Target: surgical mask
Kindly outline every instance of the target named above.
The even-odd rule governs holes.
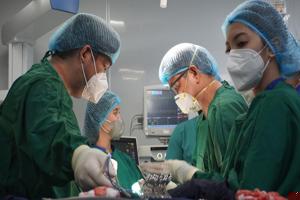
[[[175,101],[175,102],[181,111],[182,113],[186,114],[198,112],[200,109],[201,111],[201,107],[196,98],[189,94],[189,93],[184,92],[179,94],[178,94],[174,97]],[[186,78],[185,87],[184,91],[185,90],[186,90],[187,83],[188,79],[188,75]]]
[[[264,72],[270,61],[270,59],[268,60],[266,64],[264,64],[264,62],[261,56],[260,55],[263,50],[266,46],[265,46],[258,52],[255,51],[251,49],[234,49],[230,51],[228,60],[226,66],[227,69],[237,90],[240,91],[244,91],[249,90],[256,86],[260,81],[262,78]]]
[[[181,93],[175,96],[175,102],[180,109],[184,114],[187,114],[193,118],[194,117],[198,116],[198,111],[202,110],[202,106],[199,103],[197,99],[198,95],[199,96],[205,91],[213,84],[217,81],[215,80],[214,80],[211,82],[196,95],[196,97],[194,97],[191,95],[187,93]]]
[[[200,109],[201,111],[201,107],[196,98],[189,94],[184,92],[179,94],[174,97],[175,101],[175,102],[182,112],[182,113],[186,114],[198,112]]]
[[[123,134],[125,130],[125,125],[123,121],[124,120],[117,120],[112,122],[111,123],[111,131],[109,133],[111,136],[113,140],[119,140],[120,138]]]
[[[105,72],[101,73],[97,73],[95,61],[92,50],[91,49],[91,53],[94,65],[95,71],[95,75],[93,75],[87,82],[86,76],[84,70],[82,61],[81,60],[81,65],[86,85],[82,93],[82,98],[94,103],[97,103],[101,98],[108,88],[108,86],[107,77]]]

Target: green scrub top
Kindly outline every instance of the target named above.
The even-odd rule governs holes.
[[[192,159],[196,144],[196,140],[198,121],[199,117],[195,117],[195,118],[185,121],[177,125],[172,134],[168,143],[168,147],[166,155],[166,159],[170,160],[171,159],[185,160],[187,162],[191,164],[194,164]]]
[[[215,173],[203,173],[199,172],[195,174],[195,177],[203,179],[203,178],[217,180],[225,177],[232,189],[253,189],[257,188],[268,191],[277,191],[282,195],[286,195],[290,192],[300,191],[300,172],[299,168],[300,164],[300,100],[299,96],[293,87],[283,82],[276,85],[274,89],[268,91],[264,91],[255,97],[247,113],[238,117],[230,135],[228,146],[224,161],[224,165],[222,168],[222,175]]]
[[[57,197],[53,186],[64,186],[74,179],[71,163],[73,152],[78,146],[87,142],[80,134],[80,130],[74,113],[72,109],[72,101],[60,77],[48,61],[44,59],[41,63],[33,65],[30,70],[16,80],[11,87],[5,99],[0,107],[0,144],[1,148],[0,155],[0,197],[10,194],[26,197],[30,199],[39,199],[42,197]]]
[[[194,160],[196,160],[196,165],[200,170],[204,172],[215,171],[219,172],[223,163],[223,159],[226,151],[227,145],[229,138],[230,131],[232,127],[237,116],[241,114],[246,112],[248,108],[247,104],[242,96],[236,92],[234,88],[229,85],[226,81],[223,81],[221,87],[217,90],[213,99],[209,106],[207,118],[202,114],[199,118],[196,149],[195,151]]]
[[[112,154],[112,158],[117,161],[118,165],[117,174],[118,184],[119,182],[120,186],[126,189],[131,189],[131,187],[134,183],[143,178],[141,172],[137,166],[136,163],[130,156],[123,152],[115,148]]]

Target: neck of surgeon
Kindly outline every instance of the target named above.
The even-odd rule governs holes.
[[[208,109],[211,102],[213,100],[217,90],[223,85],[218,81],[214,79],[211,79],[210,83],[204,88],[200,90],[196,96],[197,101],[199,102],[202,107],[202,110],[205,116],[206,118],[208,114]]]
[[[269,63],[264,72],[263,76],[261,80],[257,86],[253,88],[253,91],[254,95],[258,95],[260,92],[264,91],[269,84],[276,79],[280,78],[280,73],[278,65],[276,62],[277,61],[273,58],[272,58]]]

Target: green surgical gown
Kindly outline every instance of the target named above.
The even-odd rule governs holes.
[[[112,158],[118,162],[117,177],[119,185],[126,189],[131,189],[131,186],[140,179],[144,178],[143,177],[139,169],[136,164],[136,163],[130,156],[123,152],[115,148],[112,154]]]
[[[198,172],[195,177],[215,180],[225,178],[232,189],[253,189],[257,188],[268,191],[276,191],[283,195],[287,195],[289,192],[300,191],[300,172],[299,168],[300,164],[300,100],[299,96],[293,87],[281,81],[273,90],[268,91],[264,91],[255,97],[247,113],[238,117],[230,135],[227,151],[224,160],[224,164],[221,171],[221,176],[217,173],[204,173]]]
[[[237,116],[241,114],[246,112],[248,107],[243,97],[239,94],[224,80],[221,87],[217,90],[213,99],[209,106],[207,118],[205,118],[203,114],[198,118],[200,118],[198,128],[196,149],[195,151],[194,160],[196,160],[196,165],[200,170],[204,172],[215,171],[219,172],[223,163],[223,159],[226,151],[227,145],[229,138],[230,131],[232,127]]]
[[[57,197],[57,191],[54,191],[53,186],[66,187],[68,183],[74,179],[71,163],[73,152],[79,145],[86,143],[86,141],[80,134],[80,130],[74,113],[72,109],[72,101],[60,77],[48,61],[44,59],[41,63],[33,65],[30,70],[15,81],[11,87],[4,101],[0,107],[0,144],[1,148],[0,153],[0,197],[9,194],[26,197],[30,199],[39,199],[42,197]]]
[[[195,149],[196,143],[197,128],[198,122],[199,117],[195,117],[195,118],[185,121],[177,125],[172,134],[169,141],[168,146],[166,157],[166,159],[173,159],[184,160],[189,163],[192,164],[192,157]]]

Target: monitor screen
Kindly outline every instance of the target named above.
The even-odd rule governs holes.
[[[145,89],[144,104],[145,107],[144,112],[144,120],[147,130],[157,130],[156,133],[152,131],[152,133],[162,135],[169,135],[172,133],[169,131],[160,131],[157,129],[166,130],[170,130],[174,129],[176,125],[188,119],[188,115],[182,113],[176,104],[174,100],[174,93],[167,88],[163,87],[161,88],[149,88]]]
[[[138,157],[137,145],[137,141],[136,137],[129,137],[123,136],[118,140],[114,140],[112,141],[112,145],[119,150],[123,152],[128,154],[134,161],[135,159],[135,161],[137,165],[139,164]]]

